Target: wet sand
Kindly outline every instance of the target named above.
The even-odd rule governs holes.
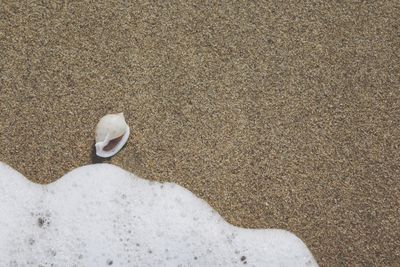
[[[0,7],[0,159],[36,182],[49,183],[76,167],[97,162],[108,162],[124,168],[144,178],[178,183],[207,201],[231,223],[239,226],[255,228],[281,228],[294,232],[306,243],[322,266],[360,265],[394,266],[400,262],[400,164],[400,34],[400,5],[395,1],[325,3],[321,1],[293,3],[264,3],[260,1],[229,4],[172,2],[158,4],[142,1],[133,4],[115,1],[82,3],[65,1],[23,4],[5,0]],[[109,161],[96,158],[93,152],[94,127],[101,115],[123,111],[132,132],[126,147]]]

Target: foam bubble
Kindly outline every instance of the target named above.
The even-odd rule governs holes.
[[[292,233],[282,230],[255,230],[239,228],[229,224],[204,201],[194,196],[190,191],[171,183],[162,184],[144,180],[115,166],[107,164],[90,165],[76,169],[52,184],[42,185],[33,183],[7,165],[0,162],[0,266],[201,266],[317,266],[316,262],[304,243]]]

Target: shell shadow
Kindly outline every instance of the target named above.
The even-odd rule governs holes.
[[[92,165],[93,164],[102,163],[110,161],[112,157],[107,158],[103,158],[96,155],[95,141],[93,141],[91,148],[91,154],[90,156]]]
[[[90,156],[92,165],[93,164],[102,163],[111,161],[112,157],[105,158],[97,156],[96,154],[95,141],[93,141],[91,148],[91,154]],[[124,150],[127,144],[125,144],[118,153],[119,153]]]

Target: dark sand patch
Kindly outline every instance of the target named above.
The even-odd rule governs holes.
[[[0,158],[35,181],[45,183],[53,181],[75,167],[103,160],[93,158],[94,128],[98,119],[106,113],[123,111],[132,131],[127,147],[109,161],[146,178],[179,183],[206,200],[233,224],[246,227],[281,228],[293,231],[306,242],[322,266],[357,265],[394,265],[400,262],[399,178],[400,174],[400,58],[400,7],[397,1],[353,2],[313,1],[264,3],[260,1],[230,4],[178,3],[153,4],[145,1],[133,5],[123,1],[91,2],[63,1],[40,4],[19,5],[16,1],[2,1],[0,8]]]

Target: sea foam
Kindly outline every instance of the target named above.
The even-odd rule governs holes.
[[[283,230],[259,229],[244,229],[229,224],[204,201],[198,198],[182,187],[172,183],[162,183],[147,181],[117,167],[109,164],[98,164],[81,167],[74,170],[55,182],[47,185],[34,184],[12,168],[0,162],[0,266],[318,266],[313,256],[301,240],[291,233]]]

